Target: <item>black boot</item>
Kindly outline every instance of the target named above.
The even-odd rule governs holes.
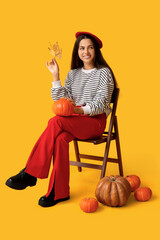
[[[62,201],[65,201],[71,198],[70,197],[69,195],[68,197],[55,200],[54,199],[55,194],[54,193],[54,185],[51,191],[51,192],[47,198],[45,195],[40,198],[38,204],[43,207],[49,207],[53,206],[58,203]]]
[[[25,167],[24,169],[20,171],[17,175],[13,176],[6,181],[6,185],[11,188],[19,190],[25,189],[28,186],[32,186],[36,185],[37,179],[36,177],[32,176],[29,174],[25,172]]]

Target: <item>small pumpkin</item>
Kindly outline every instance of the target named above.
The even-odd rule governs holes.
[[[137,188],[134,194],[135,199],[138,201],[148,201],[152,196],[152,192],[150,188],[148,187],[139,187],[141,188]]]
[[[80,203],[80,206],[81,210],[87,213],[90,213],[96,211],[98,207],[98,201],[94,198],[90,197],[88,198],[84,198],[80,201],[79,205]]]
[[[64,98],[62,98],[54,102],[53,106],[52,107],[53,112],[57,115],[64,116],[69,116],[73,114],[74,112],[74,108],[71,102]]]
[[[95,197],[96,195],[97,200],[103,204],[110,206],[116,207],[117,206],[123,206],[127,201],[131,193],[131,187],[129,183],[125,178],[118,175],[110,175],[112,176],[107,176],[101,179],[97,185],[95,192]]]
[[[140,186],[141,182],[139,177],[135,175],[129,175],[125,177],[127,179],[131,186],[131,191],[134,191]]]

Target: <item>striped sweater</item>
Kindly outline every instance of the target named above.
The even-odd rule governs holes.
[[[95,68],[88,70],[81,68],[73,69],[69,71],[66,78],[64,88],[61,84],[61,81],[52,82],[51,96],[54,101],[58,100],[63,97],[68,97],[74,100],[76,106],[82,106],[83,110],[84,110],[84,114],[88,114],[90,116],[99,115],[97,114],[105,113],[106,117],[110,114],[111,110],[110,104],[112,95],[114,88],[114,82],[110,70],[106,67],[99,69]]]

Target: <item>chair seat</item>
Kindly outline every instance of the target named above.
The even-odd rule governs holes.
[[[84,142],[89,142],[95,144],[95,145],[98,144],[105,142],[107,142],[108,134],[108,132],[104,132],[101,137],[92,139],[83,139],[85,140],[76,138],[73,140]],[[115,138],[115,133],[112,133],[111,135],[111,139],[109,140],[114,140]]]

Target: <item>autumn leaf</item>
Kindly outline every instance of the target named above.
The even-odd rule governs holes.
[[[61,59],[62,53],[62,49],[59,48],[58,42],[57,42],[54,44],[52,45],[49,41],[50,47],[48,47],[48,48],[50,52],[54,57],[59,57],[57,58]]]

